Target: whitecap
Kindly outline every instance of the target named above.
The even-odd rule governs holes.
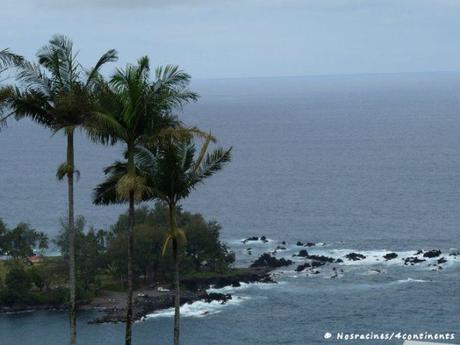
[[[251,288],[270,289],[276,287],[276,286],[284,284],[286,282],[271,283],[267,283],[256,282],[252,283],[240,283],[240,286],[235,287],[230,285],[220,288],[216,288],[212,287],[206,290],[208,294],[209,293],[221,293],[225,294],[227,293],[231,293],[244,290]]]
[[[397,284],[412,283],[420,283],[431,282],[431,281],[420,279],[407,278],[405,279],[398,280],[394,282],[392,282]]]
[[[251,298],[244,296],[232,296],[231,299],[224,303],[219,301],[215,301],[207,302],[203,300],[197,301],[189,304],[185,304],[181,306],[181,317],[195,317],[199,318],[220,313],[222,309],[228,306],[238,305]],[[174,317],[174,308],[167,308],[169,309],[160,310],[145,316],[144,319],[167,317]]]

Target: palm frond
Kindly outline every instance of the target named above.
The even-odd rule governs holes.
[[[0,50],[0,72],[7,68],[8,67],[21,65],[24,61],[24,58],[21,56],[13,53],[7,49],[2,49],[4,50]]]
[[[93,191],[92,199],[94,204],[98,205],[102,205],[117,204],[126,202],[127,200],[123,199],[117,194],[116,189],[119,179],[126,174],[127,170],[127,164],[116,160],[116,162],[109,166],[104,169],[104,173],[106,177],[105,181],[97,186]]]
[[[10,94],[8,100],[8,104],[14,112],[16,118],[19,119],[26,117],[31,119],[37,123],[44,126],[53,128],[56,124],[54,117],[52,115],[52,105],[47,95],[37,90],[28,90],[22,93],[18,88],[14,88]]]
[[[14,115],[14,111],[11,110],[11,98],[13,94],[14,96],[14,88],[11,86],[3,86],[5,87],[0,87],[0,129],[6,126],[7,120],[10,117]]]
[[[117,140],[127,140],[128,134],[125,127],[122,126],[113,115],[97,111],[91,113],[84,125],[84,127],[89,138],[94,141],[105,144],[108,143],[114,144]]]
[[[211,134],[200,130],[198,127],[184,127],[180,126],[178,127],[167,127],[162,129],[154,136],[149,137],[145,138],[145,142],[150,146],[158,146],[165,142],[189,142],[196,138],[204,139],[205,141],[209,140],[214,143],[217,140]]]
[[[163,244],[162,252],[162,256],[166,255],[165,254],[167,249],[170,242],[174,238],[172,238],[171,234],[167,234],[165,240]]]
[[[54,81],[58,83],[58,87],[61,88],[70,89],[73,83],[79,80],[81,67],[77,60],[78,53],[74,53],[73,48],[73,42],[68,37],[61,35],[54,35],[48,43],[38,51],[37,55],[39,63],[47,69],[53,76]]]
[[[192,171],[193,175],[197,170],[201,164],[207,152],[209,144],[210,144],[211,140],[211,134],[210,132],[208,137],[202,146],[199,155],[194,163],[194,167],[193,167]]]
[[[114,49],[110,49],[112,50],[109,50],[101,56],[94,67],[89,71],[85,87],[87,87],[96,77],[99,72],[99,71],[103,65],[110,62],[114,62],[118,60],[118,52]]]
[[[40,67],[38,64],[31,63],[27,61],[21,65],[19,72],[17,76],[18,81],[23,85],[26,90],[32,90],[43,94],[49,96],[53,95],[52,89],[53,85],[52,81]]]
[[[231,161],[231,152],[232,148],[225,150],[222,148],[218,148],[211,153],[206,155],[206,156],[202,163],[194,171],[191,175],[190,182],[190,186],[193,188],[196,184],[201,182],[205,179],[213,175],[217,172],[222,169],[225,164]]]

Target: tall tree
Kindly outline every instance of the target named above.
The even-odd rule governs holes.
[[[170,246],[172,250],[174,265],[175,309],[174,324],[174,345],[179,345],[180,331],[180,265],[179,246],[186,240],[184,231],[177,226],[176,217],[178,204],[184,199],[201,183],[207,178],[218,172],[231,158],[231,148],[227,150],[219,148],[208,153],[208,148],[212,138],[208,136],[197,156],[195,145],[189,140],[177,140],[173,138],[166,140],[154,151],[143,149],[138,151],[137,159],[140,170],[146,173],[154,183],[150,187],[154,195],[168,205],[169,211],[169,232],[164,244],[163,253]]]
[[[95,132],[94,127],[97,122],[97,115],[94,111],[94,89],[95,81],[99,79],[99,70],[104,64],[117,60],[117,54],[115,50],[110,50],[101,56],[93,68],[88,70],[84,69],[77,59],[77,54],[74,50],[72,41],[61,35],[56,35],[43,47],[37,53],[38,63],[24,62],[20,64],[18,77],[19,87],[9,87],[6,93],[5,102],[14,112],[16,118],[30,118],[40,124],[48,127],[54,132],[64,132],[67,139],[66,152],[66,161],[58,167],[57,176],[60,180],[67,176],[68,196],[69,261],[69,275],[70,297],[69,306],[70,332],[70,345],[76,345],[76,294],[74,208],[74,176],[79,173],[75,168],[74,155],[74,138],[75,130],[79,128],[86,129],[92,137]]]
[[[111,199],[105,199],[100,203],[123,202],[128,201],[128,223],[127,236],[128,240],[127,261],[127,275],[128,289],[127,296],[125,345],[130,345],[132,341],[133,297],[133,235],[135,220],[135,203],[149,193],[144,176],[138,174],[135,163],[135,152],[137,146],[147,143],[153,144],[166,131],[179,125],[177,117],[172,114],[172,110],[188,102],[196,100],[198,96],[187,88],[191,77],[176,66],[168,66],[156,69],[155,78],[151,78],[150,63],[148,57],[143,57],[134,65],[128,65],[123,69],[118,69],[108,83],[101,82],[99,89],[100,114],[99,128],[103,129],[99,134],[107,135],[114,141],[122,142],[125,146],[126,164],[111,191]]]

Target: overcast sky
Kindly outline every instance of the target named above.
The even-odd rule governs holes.
[[[0,6],[0,48],[7,47],[30,58],[54,33],[62,33],[71,37],[79,49],[82,62],[90,65],[105,49],[114,48],[119,50],[121,64],[133,61],[143,55],[149,55],[156,64],[174,63],[180,65],[195,77],[206,78],[371,73],[439,71],[460,71],[460,0],[130,0],[2,0]]]

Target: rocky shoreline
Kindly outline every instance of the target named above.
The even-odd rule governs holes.
[[[208,303],[215,301],[224,304],[233,297],[229,294],[217,293],[215,292],[209,293],[205,291],[211,287],[218,289],[227,286],[237,287],[244,283],[253,283],[257,282],[268,283],[277,283],[270,277],[270,272],[274,267],[263,266],[265,267],[236,268],[230,272],[199,277],[186,277],[181,282],[182,287],[181,302],[182,305],[199,301],[204,301]],[[126,301],[126,293],[122,292],[104,291],[90,302],[80,305],[79,309],[89,311],[98,311],[104,314],[89,323],[109,323],[124,322],[126,317],[125,307]],[[174,306],[174,292],[161,287],[155,289],[151,288],[137,290],[134,294],[134,320],[140,320],[149,314],[162,310],[170,308]],[[0,307],[0,314],[29,312],[45,310],[65,311],[67,306],[61,306],[41,305],[43,306]]]
[[[208,303],[215,301],[224,304],[231,299],[233,295],[213,292],[209,294],[206,290],[211,287],[218,288],[229,286],[238,287],[242,283],[253,283],[257,282],[270,283],[275,283],[270,276],[270,267],[256,267],[254,268],[239,268],[227,273],[218,274],[208,277],[204,277],[184,278],[181,282],[182,287],[181,298],[181,305],[192,303],[198,301],[204,301]],[[134,320],[141,320],[148,315],[158,311],[170,308],[174,306],[174,292],[164,288],[158,288],[156,289],[147,289],[136,291],[133,304],[133,316]],[[126,317],[125,308],[126,297],[125,293],[108,293],[104,296],[100,296],[87,305],[81,307],[81,309],[102,311],[103,315],[91,321],[90,323],[111,323],[124,322]]]
[[[277,283],[271,278],[270,273],[275,267],[265,266],[261,267],[236,268],[229,272],[219,274],[215,274],[193,277],[185,277],[181,282],[182,287],[181,300],[182,305],[199,301],[204,301],[208,303],[215,301],[224,304],[233,298],[230,294],[216,293],[217,292],[208,293],[206,290],[212,287],[217,289],[228,286],[237,287],[244,283],[253,283],[257,282],[268,283]],[[98,296],[91,301],[80,305],[78,310],[91,311],[98,311],[104,314],[89,322],[92,323],[111,323],[124,322],[126,317],[125,307],[126,303],[126,292],[103,291],[100,296]],[[135,320],[141,320],[149,314],[162,310],[170,308],[174,306],[174,291],[162,287],[141,289],[134,292],[134,305],[133,316]],[[40,311],[63,311],[67,310],[67,306],[63,305],[59,306],[51,305],[41,305],[39,306],[0,307],[0,314],[18,313]]]
[[[310,274],[319,274],[321,266],[328,266],[332,264],[340,264],[346,261],[359,261],[367,259],[363,253],[351,252],[339,258],[312,254],[305,247],[313,247],[324,246],[324,243],[307,243],[297,242],[295,247],[300,247],[298,252],[292,254],[292,260],[276,256],[278,252],[286,250],[284,240],[275,250],[263,253],[246,268],[236,268],[224,273],[206,273],[185,277],[181,281],[182,290],[181,297],[181,305],[202,301],[209,303],[216,302],[224,304],[233,298],[231,294],[207,291],[211,288],[217,289],[229,286],[238,287],[243,283],[276,283],[271,272],[279,268],[296,264],[295,271]],[[103,291],[100,296],[87,303],[80,305],[79,310],[101,311],[101,315],[89,323],[111,323],[124,322],[126,315],[125,309],[126,301],[126,292]],[[163,287],[141,289],[134,292],[134,308],[133,312],[134,320],[143,320],[147,315],[174,307],[174,291]],[[404,265],[414,265],[432,259],[429,266],[441,271],[443,264],[447,262],[446,257],[451,256],[456,257],[460,253],[443,253],[438,248],[426,251],[420,250],[406,257],[400,257],[396,252],[387,252],[382,257],[382,261],[401,260]],[[0,313],[15,313],[45,310],[65,310],[67,306],[43,306],[29,306],[18,308],[12,308],[0,307]],[[265,236],[259,237],[253,236],[241,241],[246,244],[257,241],[264,244],[270,242]],[[332,268],[334,275],[330,278],[337,278],[343,269]],[[305,262],[293,261],[295,257]]]

